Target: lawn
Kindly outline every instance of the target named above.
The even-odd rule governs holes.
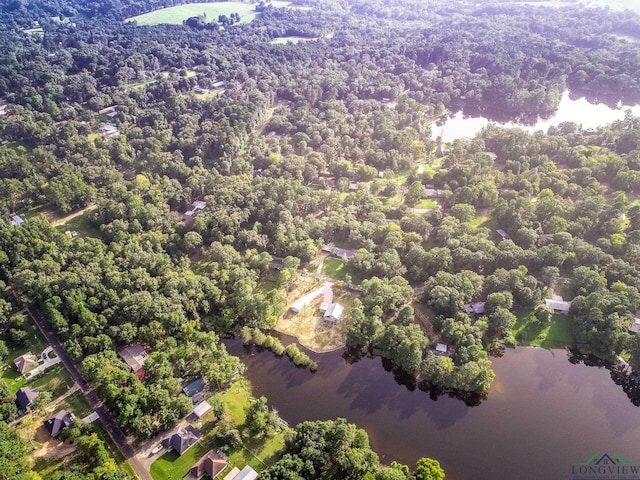
[[[28,381],[24,379],[13,365],[5,367],[1,372],[1,377],[7,384],[11,392],[14,393],[23,386],[27,385],[32,388],[42,391],[50,391],[54,399],[63,394],[74,383],[70,375],[62,364],[58,364],[48,368],[45,372],[33,379]]]
[[[517,318],[517,322],[513,329],[513,334],[520,346],[535,346],[552,349],[557,348],[573,347],[575,343],[571,329],[571,317],[564,315],[553,315],[550,323],[546,325],[542,325],[538,324],[532,310],[520,310],[514,312]]]
[[[77,391],[69,396],[64,400],[64,408],[72,412],[76,417],[81,419],[87,416],[93,411],[87,402],[84,395],[81,391]]]
[[[392,208],[399,207],[403,202],[403,196],[402,194],[398,194],[388,198],[384,197],[379,197],[379,198],[383,203],[386,207]]]
[[[216,22],[220,15],[224,15],[228,16],[232,13],[238,13],[240,16],[240,24],[249,23],[255,19],[259,14],[255,9],[255,4],[232,1],[227,2],[203,3],[188,4],[159,9],[145,14],[128,18],[124,22],[131,22],[135,21],[139,26],[150,26],[162,24],[169,24],[180,25],[188,18],[205,14],[206,18]],[[289,2],[275,0],[271,2],[274,7],[287,7]]]
[[[414,206],[414,208],[421,209],[433,209],[437,207],[437,203],[435,199],[429,198],[427,199],[423,199]]]
[[[150,472],[155,480],[181,479],[186,475],[193,464],[210,449],[217,449],[223,447],[215,442],[215,428],[207,431],[206,426],[203,430],[204,436],[200,441],[181,456],[173,451],[167,452],[159,458],[151,465]],[[267,439],[257,439],[246,443],[243,447],[232,450],[228,453],[229,463],[241,469],[248,464],[258,472],[263,470],[277,461],[284,447],[284,432],[279,432]],[[241,430],[245,420],[245,410],[252,398],[248,381],[242,379],[232,384],[228,390],[221,394],[217,394],[209,398],[218,397],[224,402],[226,420]]]
[[[99,229],[92,226],[89,221],[87,217],[88,212],[82,215],[73,218],[68,220],[64,224],[54,227],[58,230],[63,232],[70,231],[77,231],[80,235],[85,237],[100,238],[101,234]]]
[[[322,269],[322,273],[327,276],[336,280],[346,281],[347,275],[351,273],[348,268],[345,264],[343,260],[333,257],[326,257],[323,263]]]
[[[164,454],[151,465],[150,472],[152,476],[155,480],[180,480],[188,473],[190,469],[196,461],[208,451],[200,443],[196,443],[180,456],[173,450]]]

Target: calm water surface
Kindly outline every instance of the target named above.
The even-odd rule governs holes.
[[[491,120],[476,109],[459,111],[445,121],[443,125],[432,127],[432,135],[434,139],[439,136],[446,142],[465,137],[473,137],[483,128],[491,123],[499,124],[509,127],[518,127],[533,132],[540,130],[546,132],[550,126],[556,126],[561,123],[570,121],[581,125],[585,129],[593,128],[605,125],[617,120],[623,119],[627,109],[631,110],[634,115],[640,115],[640,105],[630,106],[623,106],[619,109],[612,108],[602,103],[592,103],[584,97],[572,97],[567,90],[562,96],[557,112],[551,117],[547,119],[538,118],[534,124],[529,125]]]
[[[265,395],[283,418],[293,425],[305,420],[345,418],[368,431],[372,446],[386,462],[398,460],[411,465],[421,456],[430,456],[439,460],[445,469],[449,480],[538,480],[571,479],[571,464],[585,461],[596,452],[617,453],[629,462],[640,464],[640,409],[632,404],[621,388],[615,385],[606,369],[572,364],[566,351],[523,348],[507,351],[504,357],[494,359],[495,379],[487,400],[474,408],[455,398],[441,397],[436,401],[418,389],[411,391],[395,382],[393,374],[385,370],[381,358],[365,358],[353,364],[346,363],[341,352],[313,356],[320,368],[315,374],[296,368],[285,358],[278,358],[269,352],[246,351],[239,342],[228,343],[229,351],[243,359],[256,395]]]

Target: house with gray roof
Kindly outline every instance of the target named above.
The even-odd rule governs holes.
[[[191,426],[187,426],[186,428],[181,428],[168,439],[168,448],[176,451],[179,455],[183,455],[186,451],[199,441],[202,436],[200,432]]]
[[[44,425],[47,430],[52,437],[56,437],[66,428],[73,426],[74,420],[73,414],[65,410],[61,410],[55,414],[55,415],[44,421]]]
[[[25,414],[30,410],[33,405],[34,400],[36,399],[40,392],[36,389],[32,389],[28,387],[21,387],[16,393],[16,403],[21,414]]]

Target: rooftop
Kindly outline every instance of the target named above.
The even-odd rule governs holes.
[[[72,427],[73,423],[73,414],[65,410],[61,410],[55,414],[55,415],[44,421],[44,425],[52,437],[58,436],[64,428]]]
[[[138,344],[134,344],[123,348],[117,353],[123,360],[132,370],[135,373],[142,369],[145,361],[149,356],[145,350],[142,346]]]
[[[168,442],[170,448],[174,449],[180,456],[191,447],[201,438],[202,434],[190,425],[189,427],[179,429],[176,433],[171,436]]]
[[[15,359],[14,358],[14,363],[21,374],[25,373],[38,365],[38,358],[32,352],[28,352]]]
[[[183,389],[183,393],[189,397],[191,397],[196,393],[203,389],[205,387],[205,383],[204,378],[200,377],[187,384]]]

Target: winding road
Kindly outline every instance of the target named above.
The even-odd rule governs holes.
[[[55,353],[61,360],[73,379],[80,388],[92,409],[97,413],[102,424],[116,446],[127,460],[131,466],[138,478],[142,480],[154,480],[146,468],[136,457],[134,450],[123,433],[117,425],[112,415],[109,411],[103,404],[96,393],[88,384],[83,377],[79,370],[69,357],[52,329],[44,318],[42,312],[36,307],[32,305],[25,308],[43,334]]]

